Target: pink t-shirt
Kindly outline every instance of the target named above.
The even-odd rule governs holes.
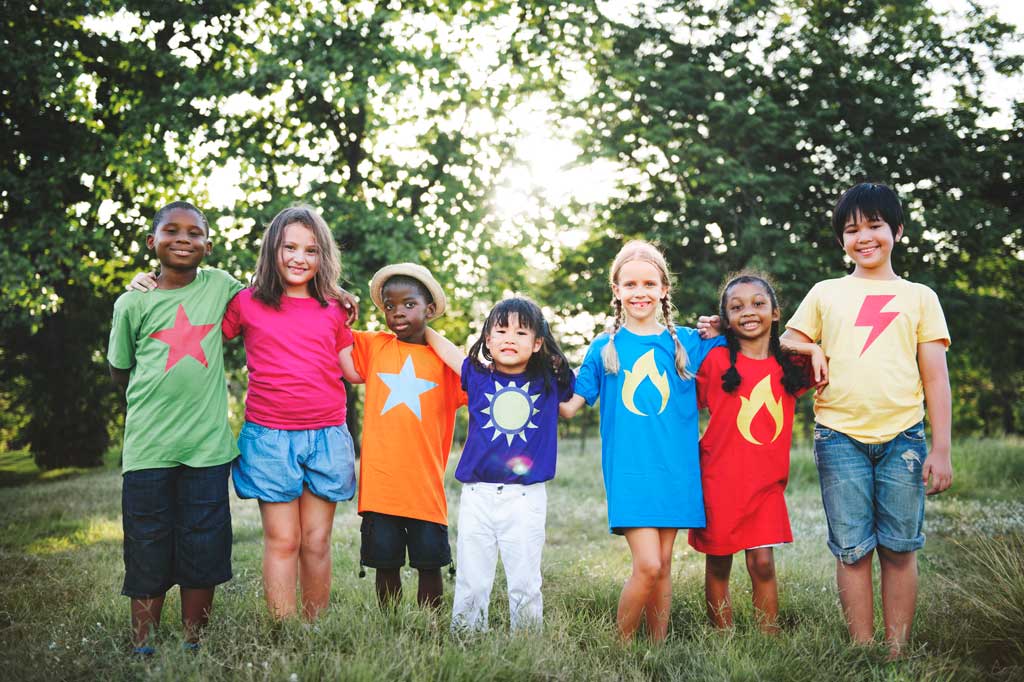
[[[342,425],[346,418],[346,393],[342,382],[338,353],[354,342],[346,311],[334,300],[325,308],[316,299],[282,296],[280,311],[254,299],[252,288],[247,288],[230,301],[224,316],[222,328],[224,337],[229,339],[241,334],[244,340],[249,378],[245,419],[263,426],[285,430],[306,430]]]

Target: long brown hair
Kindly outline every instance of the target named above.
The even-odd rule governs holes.
[[[315,209],[305,204],[283,209],[276,215],[263,235],[256,269],[251,281],[254,298],[279,310],[284,286],[277,264],[286,226],[298,223],[308,228],[313,234],[318,250],[318,270],[308,284],[309,294],[326,307],[331,299],[341,302],[341,291],[338,284],[340,273],[340,251],[327,224]]]
[[[688,355],[679,340],[673,320],[673,307],[670,297],[672,282],[665,258],[656,247],[645,241],[633,240],[623,246],[614,259],[610,275],[610,285],[617,285],[620,272],[624,264],[633,261],[643,261],[651,264],[659,271],[662,285],[666,287],[666,294],[660,301],[663,320],[674,342],[675,348],[675,365],[677,374],[684,380],[692,379],[694,375],[687,369]],[[614,345],[615,336],[622,325],[625,317],[621,301],[613,294],[614,326],[609,335],[609,341],[602,350],[602,358],[605,370],[608,374],[617,374],[620,368],[618,355]]]

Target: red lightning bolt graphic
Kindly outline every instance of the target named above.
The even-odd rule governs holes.
[[[860,353],[861,357],[882,332],[899,316],[899,312],[883,312],[882,310],[896,295],[866,295],[855,322],[855,326],[864,326],[872,328]]]

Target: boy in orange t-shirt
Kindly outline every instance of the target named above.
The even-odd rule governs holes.
[[[362,518],[360,562],[376,569],[376,592],[382,608],[397,602],[401,595],[401,570],[408,550],[409,564],[419,572],[417,599],[421,605],[439,607],[443,589],[441,567],[452,563],[447,526],[447,508],[443,479],[452,442],[456,410],[467,402],[458,377],[425,343],[427,322],[445,313],[446,299],[442,288],[424,267],[405,262],[380,269],[373,277],[369,288],[372,301],[384,312],[389,332],[354,332],[354,345],[342,353],[342,367],[347,380],[366,385],[360,468],[358,510]]]

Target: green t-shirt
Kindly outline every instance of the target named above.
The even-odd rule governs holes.
[[[184,464],[193,467],[215,466],[232,460],[238,452],[227,420],[227,390],[224,372],[221,326],[227,304],[244,286],[226,272],[215,269],[199,269],[195,281],[182,288],[144,293],[130,291],[120,296],[115,304],[108,349],[108,360],[111,366],[130,371],[123,445],[123,471],[170,467]]]

